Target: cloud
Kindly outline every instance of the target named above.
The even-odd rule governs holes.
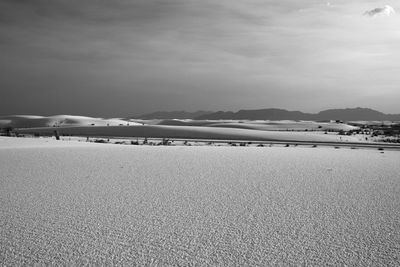
[[[165,109],[233,109],[274,106],[315,112],[331,104],[341,107],[345,98],[350,106],[368,105],[386,112],[397,112],[400,80],[397,74],[400,70],[400,53],[398,49],[400,17],[395,15],[388,19],[374,20],[362,16],[362,11],[378,5],[376,0],[331,0],[331,6],[320,0],[277,1],[269,0],[128,0],[99,1],[95,0],[0,0],[0,57],[0,88],[6,91],[8,109],[0,105],[0,113],[21,113],[21,108],[10,111],[16,104],[19,95],[25,94],[27,99],[39,99],[32,107],[48,107],[48,114],[59,113],[60,105],[49,106],[57,100],[65,104],[63,113],[68,113],[67,108],[75,106],[75,97],[87,102],[85,115],[108,115],[104,106],[121,108],[114,116]],[[377,96],[368,103],[358,103],[363,95]],[[368,104],[376,102],[382,103],[381,108]],[[393,102],[393,110],[387,109],[389,100]],[[312,98],[318,94],[320,107]],[[111,99],[108,106],[100,102],[106,99]],[[47,99],[51,93],[52,101],[44,102],[40,99]],[[387,3],[397,8],[395,0]],[[86,108],[81,103],[80,112]]]
[[[395,14],[396,13],[394,9],[391,6],[387,5],[383,6],[385,7],[377,8],[373,9],[365,12],[364,15],[372,17],[381,16],[390,16]]]

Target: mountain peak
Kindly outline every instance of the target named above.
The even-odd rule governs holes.
[[[151,113],[145,114],[138,116],[133,117],[133,118],[138,119],[192,119],[196,117],[212,113],[214,112],[209,111],[198,111],[194,112],[178,111],[159,111]]]
[[[369,121],[376,120],[380,121],[385,120],[400,120],[400,114],[389,115],[369,108],[365,108],[357,107],[358,108],[331,109],[325,110],[315,114],[300,112],[302,111],[290,111],[283,109],[278,109],[274,108],[268,109],[246,110],[241,110],[237,112],[217,112],[196,117],[195,119],[210,119],[214,120],[225,119],[231,119],[240,120],[244,119],[253,120],[313,120],[317,121],[324,120],[338,120],[349,121],[364,120]]]

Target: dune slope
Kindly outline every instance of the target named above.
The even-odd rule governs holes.
[[[272,141],[303,141],[332,142],[339,141],[340,137],[336,135],[325,135],[320,133],[304,132],[270,131],[221,127],[187,126],[144,125],[136,126],[101,126],[95,127],[91,126],[83,127],[51,127],[37,128],[19,129],[15,131],[20,134],[32,134],[53,135],[56,130],[60,134],[70,135],[91,136],[135,137],[161,138],[204,139],[237,140]],[[356,142],[358,139],[350,136],[345,138]]]
[[[139,124],[134,122],[130,122],[120,119],[109,119],[97,118],[82,116],[66,115],[44,116],[20,115],[12,115],[8,116],[0,116],[0,128],[4,128],[8,127],[15,128],[25,128],[42,127],[65,126],[85,126],[90,125],[105,126],[109,125],[113,126],[120,125],[128,125],[126,124],[134,125]]]

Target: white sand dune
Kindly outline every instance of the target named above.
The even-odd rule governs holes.
[[[109,119],[95,118],[83,116],[64,115],[48,116],[17,115],[11,115],[9,116],[0,116],[0,128],[12,127],[13,128],[26,128],[41,127],[64,126],[83,126],[92,125],[103,126],[110,125],[114,126],[122,124],[122,125],[133,124],[137,124],[139,123],[129,122],[119,119]]]
[[[4,128],[9,127],[14,128],[17,133],[26,134],[53,135],[56,131],[61,135],[89,136],[106,137],[137,137],[160,138],[206,139],[264,141],[305,141],[328,142],[342,141],[359,142],[361,139],[354,136],[349,136],[321,135],[322,131],[338,131],[342,130],[347,131],[359,128],[341,123],[316,122],[312,121],[296,121],[284,120],[280,121],[250,120],[158,120],[130,120],[93,118],[81,116],[62,115],[46,117],[40,116],[34,116],[16,115],[14,116],[6,116],[0,117],[0,128]]]
[[[235,128],[250,129],[259,130],[274,131],[272,130],[279,131],[284,131],[288,130],[303,131],[308,130],[306,131],[312,130],[310,131],[316,130],[323,131],[327,130],[332,131],[339,131],[341,130],[346,131],[358,129],[358,127],[352,126],[346,124],[340,123],[341,124],[335,123],[319,123],[310,121],[294,122],[269,122],[259,123],[248,121],[246,122],[219,123],[208,124],[209,127],[224,127]]]
[[[400,236],[400,153],[394,151],[358,150],[325,148],[243,147],[175,147],[129,146],[57,141],[47,138],[0,138],[0,259],[3,266],[30,266],[34,265],[71,266],[83,265],[170,266],[366,266],[399,266]]]
[[[53,135],[55,130],[61,135],[90,136],[129,137],[167,138],[208,139],[236,140],[273,141],[305,141],[328,142],[334,142],[343,139],[356,142],[359,140],[356,137],[350,136],[343,137],[335,135],[325,135],[321,133],[307,132],[286,132],[242,129],[232,128],[210,127],[186,126],[143,125],[135,126],[107,126],[69,127],[51,127],[39,128],[19,129],[15,131],[20,134],[30,134]]]
[[[182,120],[175,119],[171,120],[162,120],[157,123],[157,125],[177,126],[207,126],[216,122],[213,121],[203,120],[192,120],[186,119],[188,120]],[[224,121],[221,121],[221,123],[224,123]]]
[[[184,120],[174,119],[168,120],[131,120],[131,121],[147,125],[156,125],[179,126],[203,126],[214,127],[237,128],[244,129],[265,130],[270,131],[274,130],[279,131],[293,130],[298,131],[311,130],[320,130],[339,131],[341,130],[346,131],[358,129],[359,127],[349,125],[344,123],[328,122],[301,121],[283,120],[279,121],[259,120],[196,120],[186,119]]]
[[[143,134],[154,137],[210,138],[223,139],[243,139],[250,138],[250,140],[262,138],[264,141],[264,135],[268,135],[269,140],[271,138],[269,134],[257,132],[260,131],[338,131],[342,130],[347,131],[359,128],[345,124],[307,121],[265,121],[259,120],[255,121],[243,120],[137,120],[107,119],[86,117],[82,116],[61,115],[45,117],[41,116],[17,115],[13,116],[4,116],[0,117],[0,128],[32,128],[61,127],[60,131],[66,134],[77,134],[77,130],[82,135],[132,136],[142,135]],[[66,127],[85,126],[120,126],[122,125],[143,125],[158,126],[155,128],[146,128],[124,129],[118,128],[106,129],[100,128],[92,129],[86,128],[76,129],[66,129]],[[44,129],[31,129],[39,132],[48,131]],[[277,134],[289,140],[286,134]],[[176,128],[165,128],[160,126],[173,126]],[[234,129],[244,129],[248,132],[234,130]],[[221,130],[220,128],[229,128],[233,130]],[[218,128],[218,130],[212,129],[204,129],[205,127],[212,128]],[[300,134],[293,134],[297,139]],[[318,135],[318,139],[322,138],[327,139]],[[255,130],[251,134],[250,130]],[[187,127],[193,127],[191,130]]]

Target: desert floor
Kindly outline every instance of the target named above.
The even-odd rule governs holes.
[[[68,141],[58,141],[48,138],[0,138],[0,265],[29,265],[36,264],[79,265],[83,264],[106,265],[116,264],[261,266],[270,265],[325,265],[400,266],[400,152],[371,149],[335,149],[331,147],[293,147],[129,146]]]

